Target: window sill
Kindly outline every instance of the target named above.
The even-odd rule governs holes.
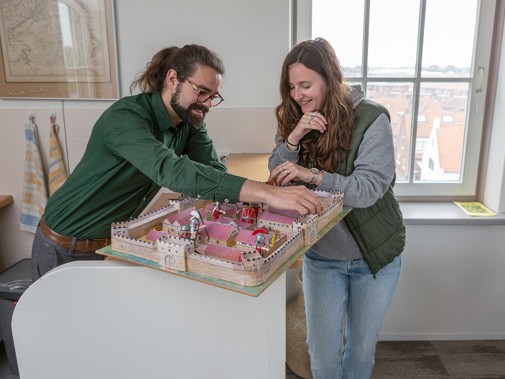
[[[505,225],[505,214],[500,212],[497,216],[481,217],[475,217],[469,216],[454,204],[450,202],[400,202],[400,207],[402,211],[406,225]]]

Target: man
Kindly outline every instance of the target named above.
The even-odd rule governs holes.
[[[32,251],[32,277],[34,281],[56,266],[75,260],[100,260],[104,257],[94,252],[110,243],[110,223],[131,219],[139,214],[162,186],[187,196],[221,202],[245,202],[262,203],[281,209],[294,209],[303,214],[318,212],[320,206],[318,197],[303,186],[275,187],[229,174],[220,160],[204,125],[205,114],[224,100],[219,92],[225,67],[218,56],[204,47],[196,45],[187,45],[181,48],[175,47],[166,48],[155,54],[143,73],[133,82],[131,88],[138,87],[142,93],[120,99],[104,112],[95,125],[82,159],[64,184],[49,200],[34,239]]]

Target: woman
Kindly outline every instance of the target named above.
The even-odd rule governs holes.
[[[344,81],[342,70],[333,48],[326,40],[319,38],[297,44],[287,56],[283,64],[280,83],[281,103],[276,109],[278,128],[275,147],[269,160],[270,179],[282,186],[292,181],[301,181],[318,190],[325,191],[338,190],[344,192],[344,206],[352,207],[352,211],[305,254],[303,264],[303,285],[307,317],[307,336],[313,378],[344,378],[355,379],[370,378],[373,369],[375,349],[385,315],[395,291],[400,276],[401,256],[405,242],[405,230],[402,215],[393,192],[395,177],[394,148],[389,114],[383,106],[366,99],[360,87],[350,87]]]

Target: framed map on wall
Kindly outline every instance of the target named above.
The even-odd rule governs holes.
[[[119,95],[114,24],[113,0],[0,0],[0,39],[2,59],[0,61],[0,97],[10,98],[94,99],[117,99]]]

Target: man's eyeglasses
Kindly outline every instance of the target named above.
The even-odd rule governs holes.
[[[211,106],[214,107],[218,106],[225,99],[218,93],[212,95],[207,91],[203,90],[198,87],[188,79],[187,80],[188,82],[198,94],[197,101],[201,103],[203,103],[209,100],[210,98],[211,102]]]

